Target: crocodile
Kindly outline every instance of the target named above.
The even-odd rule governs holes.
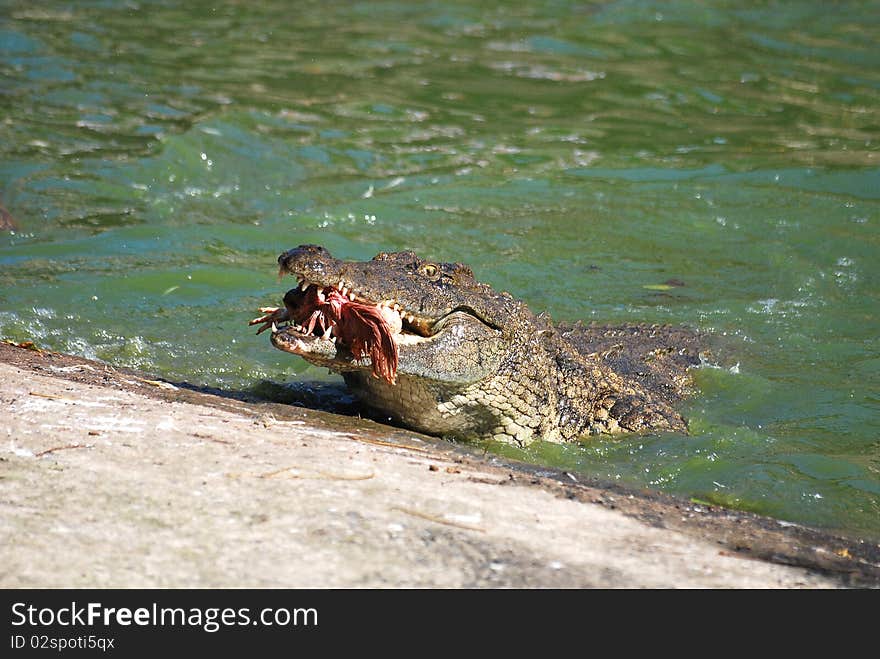
[[[368,262],[338,260],[320,245],[301,245],[278,256],[279,275],[291,274],[298,284],[286,293],[282,307],[261,307],[262,316],[249,321],[261,331],[271,329],[271,344],[339,374],[362,403],[392,422],[428,434],[455,439],[490,439],[524,447],[537,440],[562,443],[595,435],[666,430],[687,433],[687,421],[674,407],[690,390],[689,368],[701,363],[701,334],[693,329],[666,325],[554,323],[545,313],[534,314],[524,302],[477,280],[471,268],[461,263],[428,261],[409,251],[380,253]]]

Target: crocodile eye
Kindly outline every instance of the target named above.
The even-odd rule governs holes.
[[[437,265],[429,263],[423,265],[420,269],[421,273],[427,277],[432,279],[436,278],[440,274],[440,270]]]

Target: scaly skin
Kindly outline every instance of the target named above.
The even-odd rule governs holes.
[[[686,422],[673,406],[686,391],[688,367],[699,363],[698,335],[688,329],[641,325],[602,326],[554,325],[543,315],[534,315],[524,303],[477,281],[469,267],[456,263],[429,263],[411,252],[383,253],[364,263],[336,260],[321,246],[303,245],[279,256],[280,271],[319,288],[334,287],[344,296],[354,295],[358,303],[375,304],[402,323],[403,331],[395,336],[400,354],[395,384],[373,376],[369,358],[356,359],[341,342],[304,334],[293,326],[272,329],[272,345],[342,374],[349,387],[368,405],[400,424],[430,434],[463,439],[484,438],[525,446],[538,439],[554,442],[572,441],[588,435],[657,430],[686,431]],[[299,322],[293,301],[299,289],[288,292],[286,309],[263,308],[264,316],[251,321],[267,327],[285,321]]]

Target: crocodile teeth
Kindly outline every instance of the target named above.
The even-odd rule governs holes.
[[[413,323],[415,321],[415,317],[411,314],[406,314],[405,318],[409,323]]]
[[[357,299],[357,297],[355,293],[351,292],[348,297],[352,301],[356,301]]]
[[[309,284],[306,280],[302,280],[299,284],[299,288],[302,292],[306,291],[309,286]]]
[[[271,327],[272,333],[275,334],[279,331],[277,326],[275,322],[273,321],[272,320]]]

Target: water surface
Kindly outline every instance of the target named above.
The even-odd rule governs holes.
[[[852,534],[880,538],[880,172],[878,166],[880,110],[880,2],[629,2],[586,3],[383,2],[0,2],[0,198],[18,226],[0,234],[0,335],[204,385],[249,390],[276,383],[335,379],[272,348],[245,325],[256,307],[278,302],[283,289],[274,276],[277,253],[304,242],[321,243],[339,257],[365,259],[382,250],[412,249],[429,258],[467,262],[483,280],[560,319],[686,323],[709,332],[724,345],[724,356],[694,374],[701,393],[686,404],[693,434],[595,440],[572,446],[539,445],[526,451],[496,450],[580,473],[629,482]]]

